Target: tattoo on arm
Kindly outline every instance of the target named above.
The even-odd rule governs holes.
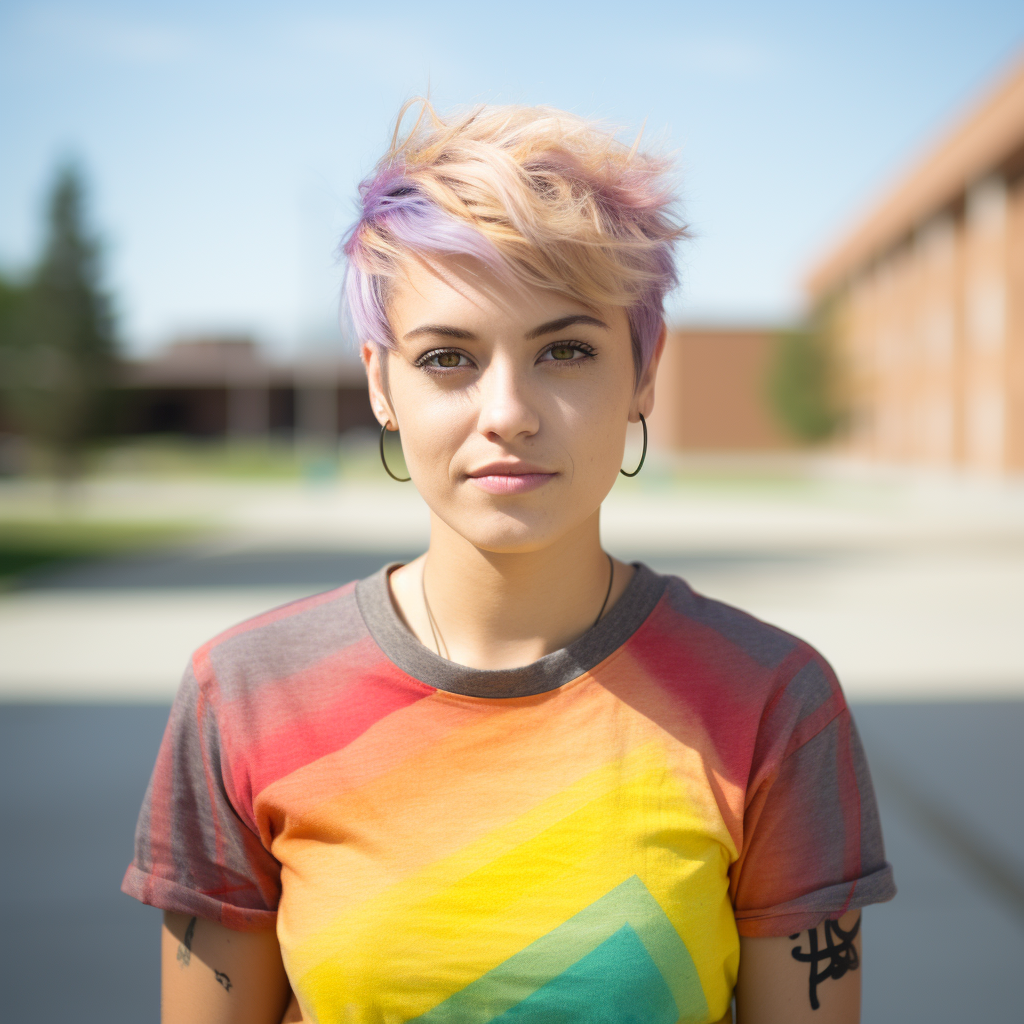
[[[191,950],[197,919],[194,915],[190,921],[186,929],[183,939],[179,944],[177,952],[177,959],[181,964],[182,968],[189,967],[191,960]]]
[[[856,971],[859,966],[859,958],[854,943],[860,927],[860,917],[848,931],[844,931],[835,920],[824,921],[825,948],[819,951],[817,929],[810,929],[808,933],[808,952],[803,952],[799,944],[790,953],[795,960],[810,964],[809,995],[811,1008],[817,1010],[820,1005],[817,994],[817,988],[820,983],[831,978],[837,980],[841,978],[849,971]],[[789,936],[791,940],[800,938],[800,933]],[[820,962],[825,962],[822,970],[817,970]]]
[[[187,926],[182,940],[179,944],[177,952],[177,958],[182,968],[190,966],[192,955],[192,946],[198,917],[193,916]],[[224,972],[211,968],[218,983],[229,993],[232,988],[231,978]]]

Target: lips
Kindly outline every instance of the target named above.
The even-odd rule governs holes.
[[[556,474],[525,463],[495,463],[473,471],[467,477],[476,486],[488,493],[502,495],[520,494],[537,489],[553,479]]]

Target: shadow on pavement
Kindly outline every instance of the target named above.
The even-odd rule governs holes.
[[[1019,968],[1024,959],[1024,917],[1007,892],[1024,874],[1019,780],[1024,776],[1024,703],[865,705],[855,710],[875,771],[889,854],[901,892],[892,904],[869,908],[865,915],[865,1023],[916,1021],[944,1024],[974,1019],[981,1007],[988,1018],[1019,1019]],[[0,846],[0,869],[8,882],[0,901],[4,927],[0,941],[0,976],[7,1019],[49,1024],[73,1020],[80,1024],[132,1024],[158,1020],[158,913],[119,894],[120,879],[131,855],[134,822],[166,719],[166,707],[0,705],[0,815],[8,840]],[[990,865],[999,864],[1007,877],[993,877]]]

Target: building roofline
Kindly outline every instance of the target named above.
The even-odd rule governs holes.
[[[935,213],[952,203],[975,181],[1000,166],[1024,141],[1024,54],[1020,54],[981,101],[976,101],[949,131],[928,148],[856,224],[809,272],[804,283],[812,296],[821,296],[838,286],[856,270],[900,240]]]

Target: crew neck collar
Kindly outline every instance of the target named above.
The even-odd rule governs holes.
[[[633,563],[636,571],[620,598],[600,621],[567,647],[553,652],[526,666],[496,670],[475,669],[444,659],[421,643],[408,629],[393,604],[388,580],[389,574],[401,564],[393,562],[356,585],[356,599],[361,614],[373,639],[391,661],[410,676],[436,689],[473,697],[496,699],[532,696],[557,689],[593,668],[624,644],[648,617],[663,593],[668,580],[640,563]]]

